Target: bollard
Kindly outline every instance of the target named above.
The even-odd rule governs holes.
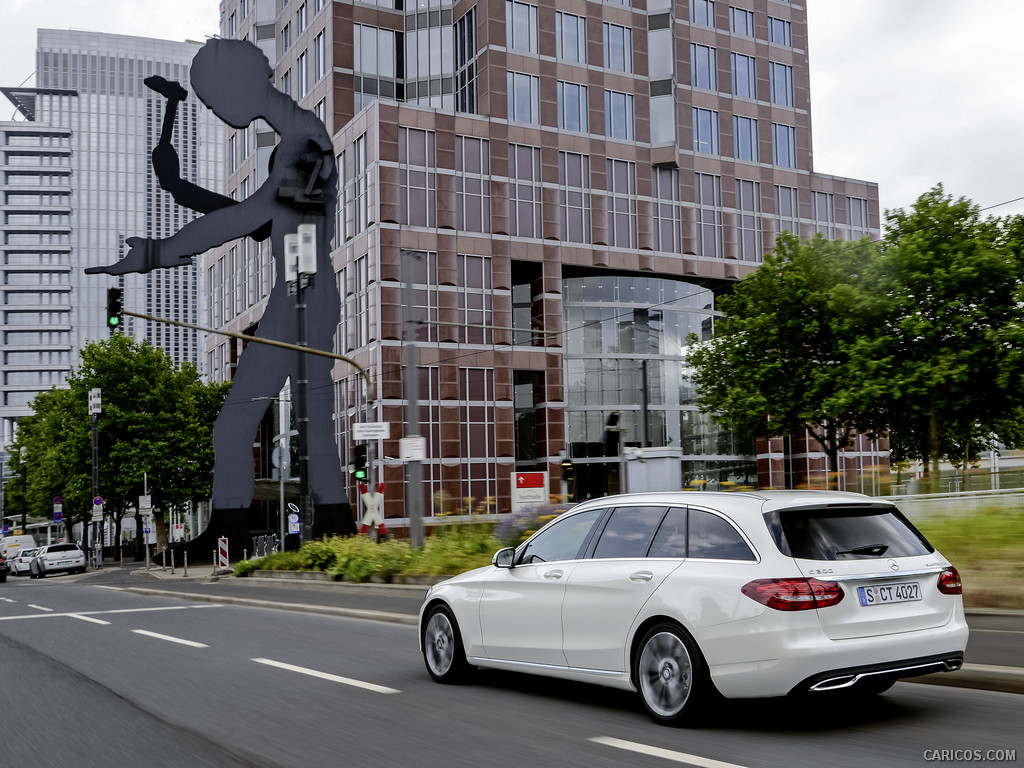
[[[186,577],[188,576],[188,565],[187,550],[183,555],[184,562],[183,567],[183,576]]]
[[[172,549],[170,552],[170,556],[171,566],[170,566],[172,576],[175,572],[174,557],[174,553]]]
[[[248,559],[247,556],[247,550],[243,549],[243,561]]]
[[[217,576],[218,560],[218,552],[216,548],[213,551],[212,564],[213,562],[212,568],[212,572],[211,576]]]
[[[167,547],[165,546],[162,550],[162,563],[161,570],[166,572],[166,567]]]

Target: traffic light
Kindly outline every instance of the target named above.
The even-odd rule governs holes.
[[[117,330],[121,327],[122,321],[122,291],[118,288],[110,288],[107,292],[107,328],[113,332]]]
[[[570,459],[566,458],[561,461],[562,480],[567,483],[571,484],[574,478],[574,464]]]
[[[356,481],[365,482],[367,478],[367,447],[365,443],[363,444],[357,444],[353,446],[353,475]]]

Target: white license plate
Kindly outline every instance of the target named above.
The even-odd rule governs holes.
[[[861,606],[866,606],[917,601],[923,600],[919,582],[901,582],[887,585],[864,586],[857,588]]]
[[[67,560],[63,561],[59,561],[55,564],[58,566],[70,565],[74,562],[70,560]]]

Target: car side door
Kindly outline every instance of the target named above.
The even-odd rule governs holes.
[[[682,524],[685,539],[685,513],[679,521],[665,505],[618,507],[613,510],[592,547],[592,556],[580,561],[569,577],[562,609],[563,649],[568,665],[576,668],[620,672],[628,669],[628,637],[637,615],[662,583],[683,561],[681,557],[647,557],[653,540],[660,527]]]
[[[538,664],[565,666],[566,662],[562,649],[562,603],[567,580],[579,563],[579,557],[586,549],[596,525],[608,511],[600,508],[568,514],[552,522],[526,542],[517,553],[513,567],[496,569],[489,577],[481,596],[479,613],[482,642],[486,656],[492,659]]]

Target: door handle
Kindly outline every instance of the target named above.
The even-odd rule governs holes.
[[[634,582],[650,582],[653,578],[653,572],[649,571],[638,571],[630,575],[629,579]]]
[[[560,579],[563,575],[563,571],[560,569],[557,569],[544,572],[544,578],[551,580],[555,580]]]

